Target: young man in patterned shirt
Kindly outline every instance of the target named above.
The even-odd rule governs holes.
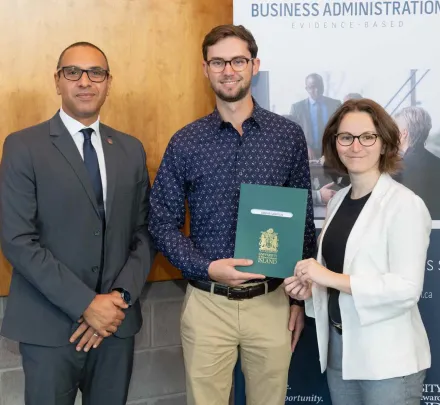
[[[252,266],[252,261],[244,259],[233,259],[240,184],[249,183],[310,189],[310,179],[306,141],[302,130],[297,124],[261,108],[251,96],[251,79],[258,73],[260,62],[257,56],[258,47],[251,33],[242,26],[225,25],[214,28],[205,38],[203,45],[203,69],[216,96],[216,108],[212,113],[186,126],[175,134],[168,145],[152,189],[151,204],[150,231],[158,248],[182,273],[189,282],[181,317],[181,333],[186,371],[188,405],[228,405],[233,373],[239,346],[245,378],[248,405],[284,405],[291,354],[297,342],[304,325],[304,312],[300,305],[290,305],[279,279],[266,279],[261,275],[238,271],[234,266]],[[311,194],[309,191],[304,247],[304,258],[312,257],[315,247],[315,235]],[[187,238],[181,231],[185,218],[185,200],[189,206],[191,235]]]

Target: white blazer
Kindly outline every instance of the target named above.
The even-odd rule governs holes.
[[[417,305],[422,291],[428,245],[432,222],[424,202],[410,190],[392,179],[388,174],[382,174],[354,225],[347,241],[344,262],[343,273],[350,275],[352,295],[340,292],[339,300],[343,330],[343,349],[342,368],[343,380],[377,380],[409,375],[428,368],[432,365],[429,344]],[[306,300],[306,315],[315,317],[321,368],[321,372],[325,371],[327,364],[329,333],[328,306],[328,289],[314,284],[312,288],[312,298]],[[349,186],[337,192],[328,205],[327,216],[318,240],[319,246],[317,261],[325,266],[322,255],[322,240],[331,221],[351,187]]]

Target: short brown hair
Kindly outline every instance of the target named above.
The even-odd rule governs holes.
[[[337,141],[335,136],[338,132],[339,127],[342,120],[347,113],[354,112],[364,112],[369,114],[375,126],[377,133],[381,137],[384,148],[384,153],[380,155],[379,167],[380,173],[395,173],[400,169],[401,163],[401,158],[399,154],[400,136],[399,128],[391,116],[377,103],[369,99],[361,98],[363,99],[350,99],[340,106],[330,119],[324,131],[322,142],[323,153],[325,161],[325,165],[333,168],[342,173],[348,173],[347,169],[341,161],[337,153],[336,144]]]
[[[235,26],[237,25],[228,24],[230,25],[221,25],[214,28],[205,36],[202,47],[202,51],[204,60],[207,61],[207,55],[209,47],[214,45],[221,40],[230,37],[236,37],[244,41],[248,44],[248,49],[251,55],[251,58],[256,58],[258,51],[258,47],[254,38],[251,32],[241,25]]]
[[[61,65],[64,54],[70,49],[77,47],[90,47],[95,49],[100,52],[103,56],[106,62],[107,66],[107,70],[111,71],[110,70],[108,60],[106,55],[100,48],[93,44],[89,42],[81,41],[82,42],[77,42],[70,45],[62,51],[62,52],[59,57],[57,64],[57,70],[61,68]]]

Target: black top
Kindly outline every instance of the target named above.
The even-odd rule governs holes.
[[[371,194],[370,193],[359,199],[351,199],[351,191],[346,196],[328,227],[322,242],[322,253],[328,269],[337,273],[343,273],[343,269],[346,246],[348,238],[357,219],[364,206]],[[339,290],[329,289],[330,293],[329,300],[329,316],[334,322],[341,323],[341,318],[339,304]]]

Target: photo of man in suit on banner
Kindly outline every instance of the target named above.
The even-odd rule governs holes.
[[[293,104],[290,111],[291,119],[302,127],[306,137],[309,153],[310,160],[317,160],[322,156],[321,151],[321,146],[323,131],[329,119],[341,104],[339,100],[324,96],[325,87],[323,77],[315,72],[307,76],[305,80],[305,88],[309,97]]]

